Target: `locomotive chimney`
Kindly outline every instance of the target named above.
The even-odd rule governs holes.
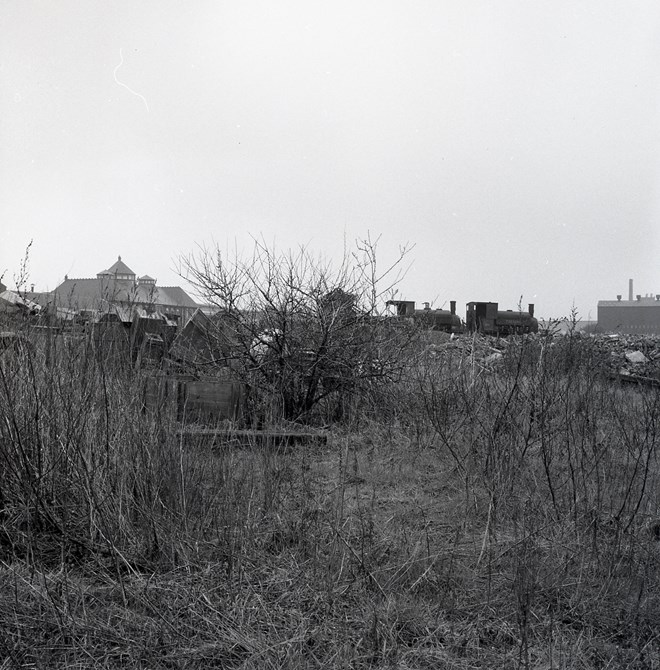
[[[629,301],[633,301],[633,278],[629,279]]]
[[[530,303],[528,306],[528,310],[531,317],[535,316],[534,315],[534,304]]]
[[[453,315],[457,314],[456,313],[456,301],[452,300],[451,302],[450,300],[450,313]]]

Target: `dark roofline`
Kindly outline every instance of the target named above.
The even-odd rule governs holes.
[[[639,300],[604,300],[598,301],[597,306],[602,307],[660,307],[660,301],[653,298],[643,297]]]

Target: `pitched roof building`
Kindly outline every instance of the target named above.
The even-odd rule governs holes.
[[[64,280],[49,296],[49,301],[53,306],[91,315],[105,313],[111,311],[128,314],[134,306],[150,312],[159,312],[171,319],[184,322],[200,307],[180,286],[157,286],[155,279],[146,274],[136,279],[136,274],[125,264],[119,256],[117,261],[106,270],[97,273],[96,278],[70,278],[66,276]]]

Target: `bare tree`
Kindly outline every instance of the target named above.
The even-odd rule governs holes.
[[[322,403],[345,407],[345,401],[366,388],[395,377],[400,369],[406,338],[402,328],[394,326],[382,310],[405,272],[404,263],[411,247],[401,247],[397,258],[381,272],[376,264],[378,240],[365,239],[358,242],[354,252],[346,253],[337,267],[302,247],[294,251],[279,252],[261,240],[255,240],[251,254],[224,257],[219,249],[202,248],[179,261],[179,274],[196,288],[197,294],[217,309],[214,320],[222,349],[231,351],[228,362],[262,406],[266,405],[274,418],[298,421],[309,421],[311,411]]]

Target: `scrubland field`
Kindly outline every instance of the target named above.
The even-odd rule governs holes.
[[[539,669],[660,668],[660,392],[654,385],[625,385],[607,376],[602,341],[574,334],[511,338],[505,345],[469,335],[417,348],[396,378],[362,385],[344,399],[341,414],[324,405],[304,429],[322,432],[328,440],[284,448],[259,444],[235,445],[182,436],[175,416],[143,410],[146,370],[96,352],[91,339],[24,330],[26,342],[8,347],[0,356],[0,668],[400,668],[534,668]]]

